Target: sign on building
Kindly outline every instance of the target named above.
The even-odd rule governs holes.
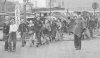
[[[15,21],[18,26],[20,23],[20,7],[18,2],[16,3],[15,12]]]

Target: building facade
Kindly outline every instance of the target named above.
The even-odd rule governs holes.
[[[49,8],[50,8],[50,5],[51,5],[52,9],[54,7],[58,7],[65,8],[65,0],[51,0],[51,4],[50,3],[50,0],[46,0],[46,7]]]
[[[97,2],[99,5],[100,1],[100,0],[87,0],[89,1],[85,0],[51,0],[51,7],[60,7],[74,11],[93,11],[92,4],[93,2]],[[50,0],[46,0],[46,7],[49,8],[50,8]],[[99,10],[100,10],[100,8],[96,9]]]

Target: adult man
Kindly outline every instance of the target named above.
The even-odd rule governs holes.
[[[26,33],[28,30],[27,26],[24,22],[24,19],[21,19],[21,24],[19,26],[19,31],[21,35],[22,45],[23,48],[26,44],[25,38],[26,34]]]
[[[5,45],[4,48],[6,52],[8,49],[8,44],[9,32],[9,21],[8,20],[4,23],[3,28],[3,40],[5,41]]]
[[[38,17],[34,25],[36,32],[37,39],[38,41],[37,48],[39,44],[40,46],[41,44],[41,39],[42,31],[41,33],[42,26],[42,22],[41,22],[39,17]]]
[[[9,44],[9,52],[13,51],[14,53],[16,49],[16,33],[18,28],[16,24],[15,25],[15,21],[16,20],[12,19],[12,22],[10,26],[10,29],[9,34],[10,32],[9,36],[10,36],[8,40]],[[12,43],[11,42],[13,42],[13,46]]]
[[[78,50],[82,49],[81,48],[81,40],[84,27],[83,29],[83,27],[82,18],[78,18],[77,21],[78,19],[77,24],[75,27],[74,34],[74,40],[75,48]]]

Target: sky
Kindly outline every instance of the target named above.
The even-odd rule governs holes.
[[[81,6],[82,8],[89,8],[89,9],[91,8],[92,9],[92,4],[93,2],[97,2],[98,4],[100,4],[100,0],[64,0],[64,1],[67,1],[65,3],[66,6],[64,7],[69,8],[69,9],[78,8],[80,9]],[[39,7],[45,7],[46,6],[46,0],[36,0],[37,1],[37,6],[39,6]],[[12,0],[12,1],[19,1],[20,3],[23,3],[23,0]],[[99,5],[99,10],[100,10],[100,5]],[[32,0],[33,1],[33,0]],[[58,0],[57,0],[58,1]],[[61,1],[61,0],[60,0]],[[63,1],[63,0],[62,0]]]
[[[100,0],[66,0],[66,7],[70,7],[69,8],[73,10],[74,9],[78,10],[76,9],[81,10],[85,9],[83,10],[89,10],[93,11],[92,6],[93,2],[97,2],[99,4],[99,8],[96,10],[100,10]],[[69,6],[67,6],[67,5],[68,5]]]
[[[35,0],[37,1],[37,5],[40,7],[45,7],[46,5],[45,1],[46,3],[46,0]],[[15,0],[18,1],[21,3],[23,3],[23,0]]]
[[[42,7],[46,7],[46,0],[30,0],[33,1],[37,1],[37,6]],[[23,0],[6,0],[9,1],[19,1],[19,3],[23,3]]]
[[[21,3],[23,3],[23,0],[17,0]]]

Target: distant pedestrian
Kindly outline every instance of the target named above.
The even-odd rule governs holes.
[[[9,34],[10,32],[8,41],[9,43],[9,50],[7,51],[11,52],[11,51],[15,52],[16,50],[16,39],[17,41],[16,36],[17,28],[18,30],[16,23],[15,25],[15,20],[13,18],[11,25],[10,24],[10,29]]]
[[[89,27],[88,28],[90,33],[90,37],[93,37],[93,30],[95,26],[95,23],[92,18],[90,18],[89,23]]]

